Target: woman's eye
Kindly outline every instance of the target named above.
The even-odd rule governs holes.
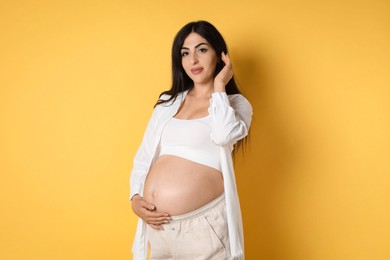
[[[200,51],[199,52],[203,53],[207,51],[207,49],[206,48],[202,48],[198,50]]]
[[[188,55],[188,52],[182,52],[181,55],[183,57]]]

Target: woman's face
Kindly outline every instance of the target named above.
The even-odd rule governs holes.
[[[214,73],[216,68],[218,58],[214,50],[208,42],[208,41],[198,34],[193,32],[188,35],[183,44],[181,51],[182,61],[182,65],[187,75],[193,80],[194,84],[205,84],[213,82],[214,77]]]

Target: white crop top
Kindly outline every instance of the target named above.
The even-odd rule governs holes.
[[[221,171],[221,168],[219,156],[219,147],[211,141],[210,135],[211,133],[211,117],[209,114],[208,116],[196,119],[191,119],[189,120],[172,118],[166,125],[162,133],[160,145],[160,155],[173,155],[187,159],[213,168]]]

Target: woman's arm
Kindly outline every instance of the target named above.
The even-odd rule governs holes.
[[[133,168],[130,175],[130,200],[132,200],[132,197],[136,194],[143,196],[143,192],[144,184],[155,154],[157,146],[156,137],[156,131],[160,118],[162,107],[161,105],[157,105],[154,109],[150,119],[148,123],[140,146],[137,151],[133,161]],[[164,95],[159,98],[166,101],[170,96],[168,95]]]
[[[213,122],[211,136],[212,141],[216,144],[222,146],[233,144],[247,135],[250,127],[253,112],[251,104],[242,95],[238,94],[228,96],[225,92],[214,92],[210,101],[209,113],[212,115]]]
[[[154,139],[155,131],[158,120],[158,115],[157,108],[155,108],[149,121],[146,128],[141,144],[138,149],[134,158],[133,163],[133,168],[130,175],[130,201],[133,197],[136,194],[143,196],[143,191],[145,180],[152,162],[154,155]]]
[[[142,219],[142,220],[153,228],[157,229],[161,229],[161,225],[167,222],[170,218],[167,213],[155,211],[157,207],[143,199],[143,195],[144,183],[154,156],[155,150],[155,146],[154,142],[156,126],[158,122],[158,108],[155,108],[151,118],[149,121],[140,146],[134,158],[133,167],[130,176],[130,199],[132,203],[132,208],[135,214]]]
[[[238,94],[227,96],[225,87],[233,76],[233,71],[231,62],[228,54],[222,53],[221,55],[222,59],[225,64],[224,68],[217,75],[214,80],[214,92],[210,101],[209,114],[212,115],[213,121],[212,132],[211,137],[214,143],[221,146],[225,146],[229,144],[233,144],[247,135],[251,123],[253,111],[250,103],[243,96]]]

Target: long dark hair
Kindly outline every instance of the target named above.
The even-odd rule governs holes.
[[[219,31],[210,23],[206,21],[197,21],[195,22],[191,22],[185,25],[177,34],[174,39],[172,47],[172,85],[170,90],[165,91],[160,94],[160,97],[165,94],[169,94],[170,98],[166,100],[159,99],[155,105],[155,106],[176,99],[177,95],[181,92],[192,89],[194,85],[193,81],[189,77],[182,66],[182,59],[181,50],[185,40],[190,33],[194,32],[205,38],[216,53],[218,57],[218,62],[214,74],[215,77],[221,70],[225,66],[221,58],[221,54],[223,51],[226,55],[228,52],[226,43]],[[233,77],[226,86],[226,92],[228,95],[235,94],[241,94]]]
[[[205,38],[218,56],[218,60],[214,75],[215,76],[221,71],[224,66],[221,56],[222,51],[226,54],[228,53],[227,45],[221,33],[209,22],[201,20],[202,21],[197,21],[188,23],[178,32],[173,41],[171,57],[172,57],[172,85],[170,89],[161,93],[158,100],[155,105],[156,106],[176,99],[178,94],[186,90],[190,90],[194,87],[194,83],[186,73],[182,65],[182,59],[181,50],[185,40],[190,33],[194,32]],[[227,84],[225,88],[227,95],[237,94],[241,94],[233,75],[231,80]],[[236,143],[234,153],[242,145],[248,141],[246,137],[240,140]],[[160,99],[163,94],[167,94],[171,97],[167,99]]]

